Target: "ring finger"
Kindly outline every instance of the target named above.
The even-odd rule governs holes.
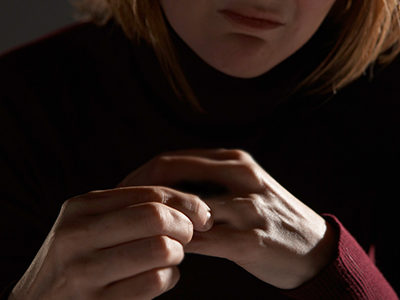
[[[153,269],[174,266],[179,264],[183,260],[184,254],[183,246],[175,240],[165,236],[155,236],[153,237],[144,239],[96,251],[91,254],[89,258],[85,257],[79,260],[74,262],[75,266],[80,269],[79,275],[83,280],[95,277],[95,286],[100,287],[105,286],[137,275],[141,273],[146,272]]]

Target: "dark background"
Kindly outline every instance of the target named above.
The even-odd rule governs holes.
[[[23,44],[71,23],[75,22],[74,13],[72,6],[68,0],[0,0],[0,54],[8,50]]]

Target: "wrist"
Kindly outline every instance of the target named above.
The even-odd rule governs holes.
[[[338,239],[338,234],[333,226],[328,222],[324,220],[326,227],[324,234],[320,240],[315,246],[304,258],[307,272],[305,272],[304,276],[299,280],[299,284],[295,287],[297,287],[310,280],[316,276],[335,259],[337,251]]]

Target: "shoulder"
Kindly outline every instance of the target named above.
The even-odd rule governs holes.
[[[70,25],[49,33],[29,42],[19,45],[0,54],[0,65],[2,69],[7,68],[9,72],[11,68],[15,68],[28,69],[34,65],[62,59],[79,41],[79,40],[93,25],[86,23],[75,23]]]
[[[400,151],[400,143],[398,137],[400,130],[400,83],[397,82],[400,75],[400,56],[388,65],[376,65],[373,69],[372,67],[356,80],[337,92],[337,94],[322,98],[320,106],[312,112],[307,125],[329,141],[333,146],[342,144],[342,150],[349,152],[366,153],[370,155],[392,157],[394,153]]]
[[[12,84],[12,80],[16,80],[15,84],[20,85],[29,80],[36,81],[45,78],[50,80],[61,73],[64,77],[78,71],[82,72],[84,67],[94,63],[95,56],[101,56],[105,57],[109,56],[108,51],[111,51],[111,46],[120,36],[116,35],[112,28],[106,26],[102,27],[96,25],[88,22],[78,22],[49,33],[37,39],[24,44],[0,54],[0,78]]]
[[[131,59],[132,44],[124,35],[121,29],[112,23],[100,26],[87,22],[73,24],[50,33],[36,40],[20,46],[0,55],[0,124],[3,128],[20,127],[26,136],[31,136],[57,126],[63,132],[78,131],[80,125],[85,124],[87,119],[96,117],[96,111],[105,114],[111,103],[122,106],[118,101],[123,101],[126,97],[118,96],[129,88],[134,90],[133,94],[139,88],[133,87],[137,80],[136,76],[131,76],[132,66],[126,61]],[[119,79],[129,77],[129,83]]]
[[[100,93],[101,88],[105,87],[108,81],[112,81],[118,71],[119,78],[129,72],[126,61],[130,59],[133,45],[125,36],[122,31],[115,23],[110,22],[102,27],[89,22],[78,22],[55,31],[0,55],[0,81],[2,85],[0,92],[0,105],[4,107],[5,101],[25,105],[29,102],[38,102],[42,105],[50,102],[57,103],[63,100],[76,102],[91,94],[96,90]]]
[[[87,23],[75,23],[10,50],[0,55],[0,81],[2,85],[0,92],[0,113],[15,117],[21,119],[34,118],[52,102],[59,106],[62,98],[76,83],[80,77],[87,77],[90,61],[88,50],[89,40],[96,36],[97,30],[94,25]]]
[[[400,129],[400,125],[398,115],[400,111],[400,84],[398,81],[400,74],[400,55],[391,62],[385,65],[376,63],[375,65],[371,65],[359,78],[338,92],[336,96],[332,97],[325,109],[335,117],[339,116],[352,122],[356,121],[360,118],[368,124],[373,125],[384,124],[389,121],[397,122],[397,129]]]

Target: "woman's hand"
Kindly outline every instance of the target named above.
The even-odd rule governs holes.
[[[206,150],[186,150],[167,153],[160,155],[126,177],[119,186],[146,185],[160,185],[171,186],[182,181],[212,181],[224,186],[229,191],[226,195],[203,199],[211,208],[215,224],[211,230],[206,232],[196,232],[191,242],[185,246],[185,251],[195,253],[226,258],[236,263],[260,279],[279,288],[288,289],[295,288],[315,276],[332,259],[336,243],[336,239],[334,231],[324,219],[289,193],[255,162],[249,154],[241,150],[210,149]]]
[[[212,226],[208,207],[198,197],[163,187],[129,187],[110,190],[92,192],[69,199],[64,204],[56,222],[28,270],[14,288],[9,299],[114,299],[147,299],[156,297],[173,287],[180,276],[176,267],[184,257],[184,246],[191,240],[194,229],[200,231],[208,230]]]

